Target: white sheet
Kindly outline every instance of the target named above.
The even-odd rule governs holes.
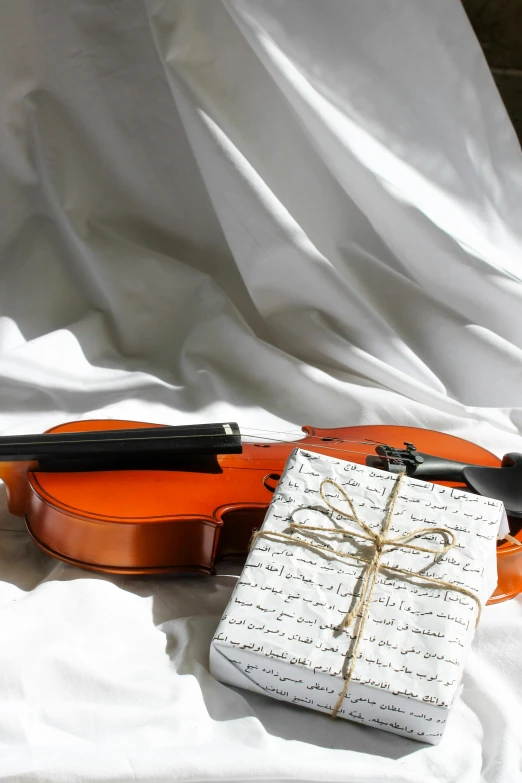
[[[472,31],[457,0],[343,2],[334,0],[112,0],[4,0],[0,5],[0,174],[0,430],[2,434],[40,431],[63,421],[95,415],[172,423],[236,419],[242,426],[289,430],[306,423],[328,426],[386,422],[434,428],[473,440],[499,454],[522,448],[522,333],[520,280],[522,160],[520,148]],[[512,783],[520,779],[522,600],[487,608],[464,679],[464,689],[440,746],[428,747],[225,687],[208,675],[208,645],[233,585],[234,577],[143,579],[97,577],[53,561],[36,551],[16,519],[2,511],[0,541],[0,781],[60,781],[311,780],[471,783]]]

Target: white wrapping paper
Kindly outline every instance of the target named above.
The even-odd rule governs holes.
[[[357,539],[347,539],[335,533],[314,534],[289,529],[289,521],[313,526],[359,530],[355,522],[325,507],[318,492],[323,479],[330,478],[340,485],[353,501],[359,516],[372,530],[380,530],[386,502],[396,476],[383,471],[296,449],[289,458],[261,530],[291,534],[296,543],[267,536],[258,537],[213,639],[210,654],[211,672],[221,681],[330,714],[342,690],[344,673],[357,635],[357,625],[340,632],[335,630],[347,611],[354,608],[364,564],[335,554],[340,552],[360,554],[369,548]],[[338,716],[434,744],[440,740],[448,711],[456,696],[476,624],[478,605],[470,596],[425,582],[420,576],[397,576],[383,570],[378,576],[353,675]],[[456,535],[456,545],[434,564],[434,555],[402,548],[387,552],[382,562],[468,588],[483,605],[495,588],[497,579],[495,541],[507,522],[503,505],[499,501],[404,477],[388,534],[393,537],[421,528],[444,527]],[[324,493],[332,505],[350,514],[349,506],[334,487],[327,485]],[[439,534],[429,534],[417,543],[435,549],[443,543]],[[298,540],[331,545],[333,554],[307,549]],[[329,513],[300,506],[320,506]]]

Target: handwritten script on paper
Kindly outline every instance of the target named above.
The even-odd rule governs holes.
[[[298,545],[299,540],[310,542],[311,534],[292,531],[296,544],[263,537],[254,546],[211,644],[211,667],[216,678],[320,711],[331,712],[342,688],[343,669],[357,634],[353,626],[342,633],[335,630],[343,616],[355,605],[361,583],[362,563],[336,557],[335,552],[363,553],[366,545],[358,539],[347,539],[334,533],[316,533],[314,541],[330,548],[332,554],[315,552]],[[338,715],[429,742],[439,741],[448,709],[455,698],[475,627],[477,609],[475,601],[461,593],[423,583],[421,579],[393,576],[384,570],[378,575],[352,681]],[[404,478],[390,528],[390,536],[406,533],[420,527],[445,527],[455,533],[457,545],[434,565],[432,555],[402,547],[385,554],[383,562],[472,589],[484,604],[496,586],[496,537],[506,515],[502,503],[451,488]],[[322,480],[329,477],[340,484],[353,501],[358,514],[372,529],[380,530],[385,504],[395,478],[394,474],[298,449],[290,456],[262,528],[289,534],[289,522],[320,527],[358,530],[356,523],[324,507],[318,491]],[[332,486],[324,494],[333,505],[349,512],[349,507]],[[441,537],[433,534],[433,548],[441,543]],[[306,509],[300,506],[319,506],[324,510]]]

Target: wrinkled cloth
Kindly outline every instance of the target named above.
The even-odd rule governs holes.
[[[304,424],[326,427],[387,423],[431,428],[466,438],[499,455],[522,449],[522,338],[521,301],[522,156],[520,146],[459,0],[374,0],[367,2],[332,0],[4,0],[0,5],[0,434],[32,433],[77,418],[123,418],[171,424],[231,420],[247,428],[292,432]],[[522,599],[486,607],[466,668],[461,692],[440,745],[430,747],[227,687],[208,674],[208,648],[239,571],[223,566],[216,577],[108,577],[64,565],[36,550],[19,519],[9,514],[0,489],[0,782],[272,780],[417,783],[515,783],[521,779]]]

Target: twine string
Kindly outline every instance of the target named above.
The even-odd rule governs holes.
[[[359,619],[352,652],[348,649],[345,656],[344,669],[350,657],[350,664],[344,676],[343,687],[331,716],[336,717],[348,690],[357,660],[357,655],[369,614],[372,597],[380,570],[384,570],[412,579],[416,579],[466,595],[476,603],[478,609],[476,623],[480,620],[482,608],[480,601],[473,591],[445,580],[427,576],[423,572],[437,563],[443,555],[450,551],[456,544],[456,538],[450,530],[442,527],[419,528],[393,538],[388,535],[404,474],[399,472],[388,497],[380,530],[375,532],[358,516],[353,502],[341,486],[331,479],[324,479],[320,486],[320,495],[326,506],[339,515],[358,524],[362,532],[338,527],[322,527],[295,523],[293,519],[296,512],[305,509],[329,513],[319,506],[300,506],[293,510],[289,527],[293,530],[305,531],[309,533],[333,533],[346,538],[357,538],[372,545],[372,549],[366,555],[338,552],[330,547],[267,529],[254,532],[250,545],[251,549],[260,537],[274,537],[308,549],[336,557],[353,559],[364,565],[360,592],[355,607],[347,612],[335,630],[340,631],[347,629],[355,620]],[[400,548],[405,548],[435,555],[431,562],[416,572],[382,563],[383,554]],[[350,507],[351,513],[337,507],[325,496],[324,488],[327,483],[335,487]],[[414,540],[429,535],[440,534],[446,543],[434,549],[423,546]]]

